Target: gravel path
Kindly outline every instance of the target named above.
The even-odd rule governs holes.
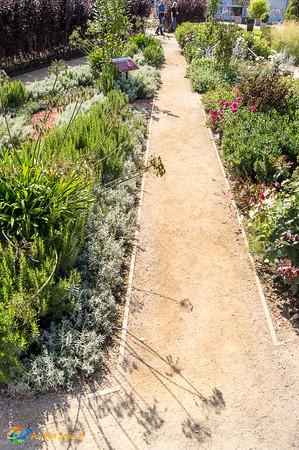
[[[189,81],[185,77],[186,65],[174,38],[164,40],[166,62],[162,74],[162,86],[155,104],[151,140],[151,151],[163,158],[167,173],[162,180],[147,175],[141,222],[141,233],[136,265],[124,372],[112,370],[109,387],[116,387],[118,391],[103,397],[98,390],[93,394],[72,397],[48,396],[36,400],[13,403],[4,408],[12,423],[31,424],[35,432],[51,432],[53,440],[27,442],[26,448],[71,448],[83,450],[104,449],[126,450],[137,449],[167,450],[200,449],[226,450],[247,449],[281,450],[299,448],[298,371],[298,337],[281,346],[273,346],[236,218],[232,211],[226,185],[196,95],[191,92]],[[80,443],[71,439],[68,445],[58,442],[57,432],[85,430],[85,439]],[[7,430],[7,417],[1,421],[1,430]],[[1,449],[13,448],[3,441]]]

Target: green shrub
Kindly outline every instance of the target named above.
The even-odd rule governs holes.
[[[89,186],[74,172],[65,173],[61,168],[47,164],[43,164],[42,160],[32,152],[32,147],[26,145],[19,151],[8,151],[2,152],[0,163],[0,227],[12,238],[30,241],[36,233],[45,238],[49,237],[53,229],[59,231],[60,226],[71,221],[75,222],[78,212],[86,210],[92,199]]]
[[[23,372],[23,368],[20,359],[39,335],[39,321],[44,315],[55,317],[70,310],[73,300],[73,296],[69,290],[70,286],[78,283],[81,279],[75,271],[71,272],[67,278],[56,277],[58,258],[54,250],[40,238],[34,237],[32,242],[12,245],[8,242],[4,245],[0,244],[0,261],[1,265],[0,288],[1,299],[0,304],[0,382],[7,382],[9,378]]]
[[[88,217],[87,232],[87,238],[79,260],[79,266],[82,282],[72,290],[75,300],[73,309],[62,317],[60,321],[52,324],[40,332],[40,337],[37,343],[38,347],[34,354],[29,355],[24,362],[24,374],[17,379],[12,379],[10,386],[13,391],[43,392],[65,386],[71,387],[78,375],[89,376],[103,367],[105,349],[114,330],[117,316],[117,308],[116,301],[118,293],[123,289],[123,259],[126,252],[127,244],[134,236],[136,179],[130,181],[119,185],[114,188],[110,187],[103,194],[101,184],[95,190],[96,203],[92,214]],[[139,113],[131,113],[127,121],[132,139],[135,156],[130,155],[126,161],[126,171],[125,175],[128,179],[134,174],[140,162],[145,125],[144,120]]]
[[[136,54],[142,54],[144,58],[144,62],[149,65],[153,66],[158,67],[160,66],[164,59],[164,53],[160,42],[156,38],[142,34],[138,34],[130,39],[126,53],[126,54],[131,57],[135,60]]]
[[[79,67],[69,68],[62,71],[57,75],[53,74],[41,81],[37,81],[29,84],[27,87],[30,99],[35,101],[46,97],[55,95],[59,93],[66,92],[71,89],[77,87],[88,87],[94,85],[94,79],[90,69],[88,66],[77,66]]]
[[[232,87],[228,85],[219,85],[214,89],[210,90],[204,94],[202,96],[202,101],[206,112],[208,112],[212,110],[217,110],[219,107],[219,102],[222,101],[227,101],[231,102],[235,99],[235,95],[234,91]]]
[[[140,67],[138,71],[131,73],[127,80],[124,76],[118,81],[118,85],[122,91],[128,95],[130,101],[137,99],[145,99],[152,98],[157,90],[159,86],[160,76],[158,70],[150,66],[145,65]]]
[[[3,115],[0,115],[0,148],[4,147],[6,148],[17,145],[21,142],[27,139],[30,135],[32,131],[32,127],[26,124],[26,117],[23,115],[19,115],[15,117],[8,115],[7,114],[5,118]]]
[[[187,74],[191,81],[193,89],[198,92],[203,93],[211,89],[215,89],[217,85],[221,83],[221,77],[219,73],[214,68],[212,60],[205,58],[201,58],[193,61],[188,68]]]
[[[281,116],[273,110],[271,113],[258,113],[250,111],[246,108],[240,108],[236,114],[231,114],[227,116],[225,121],[222,140],[222,149],[231,171],[236,175],[250,177],[254,180],[267,182],[273,180],[273,178],[278,171],[278,157],[285,155],[289,161],[296,163],[299,153],[299,144],[298,119],[294,121],[285,116]]]
[[[266,40],[255,35],[251,32],[243,32],[242,31],[241,36],[244,40],[246,47],[249,51],[247,51],[247,58],[249,59],[253,59],[254,55],[256,55],[256,56],[265,58],[265,59],[269,57],[271,53],[271,49]],[[253,55],[250,51],[254,53]]]
[[[154,45],[152,44],[148,46],[143,50],[143,54],[145,59],[148,64],[153,66],[158,67],[160,66],[164,59],[164,54],[161,45]]]
[[[20,81],[9,81],[0,86],[0,108],[6,109],[9,108],[16,108],[21,106],[27,101],[28,95],[24,83]]]
[[[275,194],[273,193],[263,202],[257,205],[251,214],[252,218],[249,225],[250,230],[252,234],[252,245],[260,252],[265,253],[269,260],[276,264],[279,274],[287,283],[299,285],[299,217],[298,213],[299,209],[299,193],[298,174],[291,182],[285,183],[280,192]]]
[[[100,91],[106,94],[111,91],[115,88],[115,83],[120,76],[120,74],[114,64],[110,64],[104,66],[97,82],[97,85]]]
[[[252,0],[250,1],[250,5],[247,9],[249,17],[256,19],[260,19],[263,15],[263,14],[268,13],[269,9],[266,0]]]
[[[128,100],[126,95],[119,91],[110,91],[104,101],[93,105],[87,114],[79,113],[70,128],[67,124],[54,129],[46,136],[42,148],[42,152],[48,160],[55,158],[56,160],[70,159],[77,169],[78,172],[82,171],[82,175],[92,174],[92,179],[103,180],[116,178],[122,174],[124,169],[124,161],[125,155],[131,151],[130,138],[128,134],[128,128],[123,119],[126,113]]]
[[[91,70],[94,74],[100,73],[102,70],[103,66],[105,62],[105,57],[103,49],[99,48],[101,49],[96,49],[91,52],[88,56],[89,65]]]
[[[143,50],[147,47],[151,45],[157,45],[158,43],[157,38],[156,40],[153,36],[149,36],[140,33],[136,35],[131,38],[130,43],[131,44],[135,45],[138,49]]]

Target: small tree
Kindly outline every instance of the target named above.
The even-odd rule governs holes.
[[[250,5],[247,10],[250,17],[254,19],[260,19],[264,14],[269,12],[269,9],[267,4],[265,0],[251,0]]]
[[[207,15],[210,20],[214,21],[215,17],[215,15],[217,11],[221,4],[221,0],[208,0],[207,4],[208,8],[208,13]]]
[[[299,21],[299,0],[290,0],[290,1],[287,8],[285,16],[285,20],[292,20]]]

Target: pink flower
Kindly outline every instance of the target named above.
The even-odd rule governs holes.
[[[255,105],[253,105],[249,107],[250,110],[254,112],[257,110],[257,106]]]

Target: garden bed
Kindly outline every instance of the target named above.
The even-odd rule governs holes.
[[[25,85],[21,82],[11,81],[3,75],[0,89],[1,109],[0,123],[1,159],[0,201],[2,206],[1,225],[2,233],[0,257],[3,270],[0,283],[2,313],[0,327],[1,354],[0,359],[0,379],[13,393],[38,392],[71,388],[77,379],[88,379],[105,366],[108,348],[117,332],[124,294],[126,289],[126,273],[135,227],[135,211],[138,195],[138,179],[144,171],[152,169],[161,175],[164,170],[158,158],[152,158],[145,167],[143,160],[143,149],[151,100],[159,85],[160,77],[158,67],[163,57],[161,45],[155,39],[139,35],[128,40],[127,52],[138,61],[139,71],[130,75],[128,80],[108,64],[95,67],[95,57],[91,56],[91,67],[66,68],[62,63],[54,64],[45,80]],[[143,102],[136,106],[135,101]]]

